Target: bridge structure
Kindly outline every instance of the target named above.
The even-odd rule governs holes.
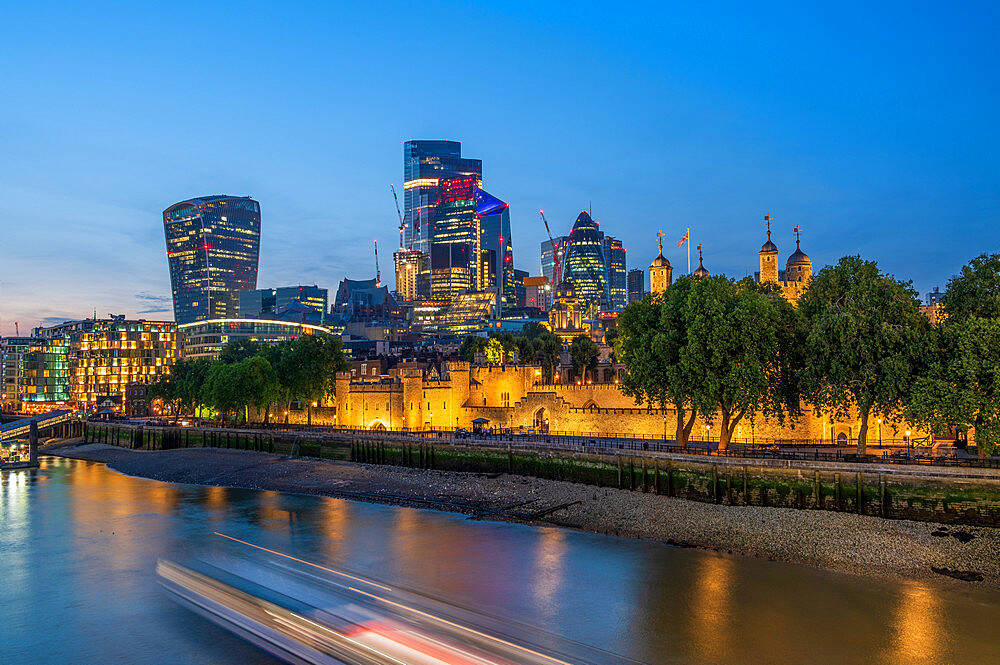
[[[17,446],[11,447],[11,455],[0,455],[0,469],[30,468],[38,465],[38,441],[40,431],[46,430],[49,435],[64,437],[82,434],[84,422],[73,410],[55,410],[47,413],[21,419],[0,425],[0,442],[28,438],[28,459],[23,459],[23,447],[20,453],[13,453]]]

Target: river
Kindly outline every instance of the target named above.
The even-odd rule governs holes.
[[[976,588],[866,579],[812,568],[557,529],[471,521],[460,515],[307,496],[164,483],[124,476],[98,463],[42,457],[41,469],[3,472],[0,489],[0,663],[174,663],[275,663],[270,657],[172,602],[158,586],[153,570],[158,557],[182,558],[212,545],[216,531],[320,563],[343,566],[494,615],[502,616],[648,663],[1000,663],[1000,593]]]

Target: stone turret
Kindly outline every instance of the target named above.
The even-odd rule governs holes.
[[[663,256],[662,249],[662,233],[657,233],[660,239],[658,256],[654,259],[650,265],[650,289],[651,293],[663,293],[672,283],[672,267],[669,261]]]
[[[759,253],[760,268],[759,275],[759,281],[762,283],[769,282],[776,283],[779,281],[778,258],[779,253],[776,245],[772,242],[769,215],[765,215],[765,220],[767,224],[767,240],[762,246]]]
[[[699,254],[699,263],[698,267],[693,271],[692,276],[695,278],[702,278],[710,276],[710,273],[703,265],[702,246],[700,243],[697,247]]]
[[[807,282],[811,280],[812,274],[812,266],[811,261],[807,255],[800,248],[800,229],[797,225],[795,228],[796,238],[796,249],[794,253],[790,255],[786,264],[785,275],[785,280],[789,282]]]

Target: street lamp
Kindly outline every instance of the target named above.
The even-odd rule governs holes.
[[[911,432],[909,429],[905,432],[908,460],[911,456],[911,449],[912,451],[911,442]]]
[[[878,417],[877,421],[879,428],[879,445],[881,448],[882,444],[882,431],[881,429],[882,419]]]

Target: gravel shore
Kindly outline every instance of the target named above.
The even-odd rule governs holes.
[[[714,505],[637,492],[511,475],[459,473],[293,458],[254,452],[202,448],[151,452],[129,450],[107,445],[69,442],[46,446],[39,453],[104,462],[113,469],[129,475],[171,482],[302,493],[461,512],[478,518],[555,525],[609,535],[644,539],[827,568],[862,575],[927,580],[958,587],[973,585],[1000,588],[1000,529],[951,526],[820,511]],[[974,579],[961,582],[948,574]]]

